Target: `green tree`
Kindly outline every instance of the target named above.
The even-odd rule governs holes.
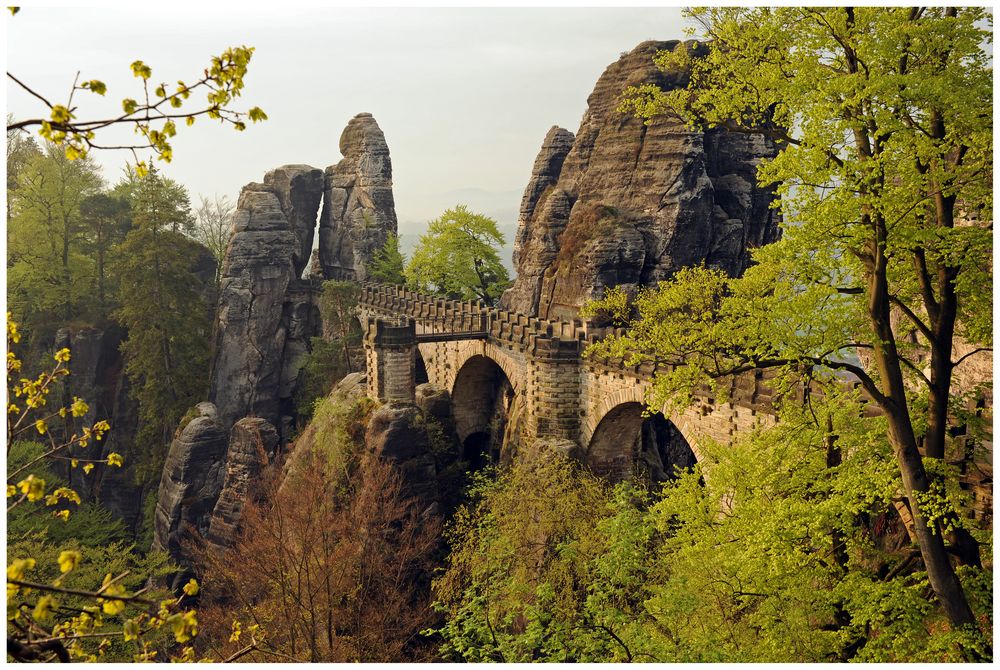
[[[115,540],[122,530],[93,504],[78,510],[80,496],[50,471],[53,462],[62,461],[89,474],[96,463],[122,467],[122,456],[112,452],[101,458],[100,443],[110,429],[106,420],[78,427],[79,431],[58,440],[49,428],[55,417],[83,417],[89,408],[80,397],[57,409],[48,404],[57,381],[69,374],[70,351],[64,348],[53,355],[55,363],[35,379],[20,377],[21,361],[12,350],[21,338],[21,331],[7,313],[7,510],[8,526],[7,587],[7,654],[17,661],[124,660],[151,660],[157,656],[166,657],[174,643],[185,643],[198,633],[195,610],[185,610],[189,597],[197,595],[198,585],[192,580],[179,598],[153,599],[145,580],[164,574],[164,555],[139,556],[131,547]],[[194,648],[184,647],[179,659],[194,660]],[[74,447],[81,453],[71,458]]]
[[[406,263],[405,255],[400,251],[398,236],[390,232],[385,243],[375,254],[368,268],[368,276],[370,280],[386,284],[394,284],[401,285],[406,283],[404,267]]]
[[[955,356],[956,336],[983,348],[991,347],[990,271],[991,233],[980,221],[992,211],[992,71],[984,45],[989,43],[991,16],[982,9],[837,8],[713,9],[691,11],[709,41],[706,55],[698,57],[683,46],[658,58],[662,68],[686,68],[690,73],[690,89],[666,92],[647,86],[628,91],[624,106],[643,115],[680,112],[694,124],[717,125],[766,134],[778,142],[780,154],[759,166],[758,180],[779,185],[785,225],[782,241],[753,255],[757,265],[736,281],[705,272],[684,273],[658,293],[641,297],[632,334],[600,344],[601,353],[680,364],[674,371],[659,375],[657,401],[685,395],[695,383],[711,383],[745,370],[772,367],[799,376],[839,370],[855,376],[886,418],[887,434],[899,469],[908,517],[933,591],[954,628],[976,629],[976,622],[944,541],[949,530],[965,560],[976,565],[980,559],[965,525],[941,496],[948,427],[962,421],[951,375],[966,358]],[[866,356],[869,366],[850,360],[854,350]]]
[[[86,159],[71,161],[54,145],[49,142],[41,153],[31,153],[19,173],[16,194],[11,201],[13,214],[9,222],[8,237],[9,296],[13,312],[30,328],[50,330],[55,322],[66,323],[75,316],[87,313],[91,298],[88,289],[93,266],[83,254],[81,248],[85,227],[80,207],[85,199],[98,193],[103,184],[96,164]]]
[[[460,300],[479,299],[490,305],[494,305],[509,283],[509,276],[498,255],[498,250],[506,242],[493,219],[470,211],[463,204],[448,210],[439,218],[430,222],[426,233],[422,234],[406,270],[407,283],[417,290],[436,293]]]
[[[38,145],[23,129],[7,130],[7,143],[6,148],[7,170],[8,208],[8,221],[10,216],[10,193],[17,190],[18,177],[31,155],[39,153]],[[12,122],[13,116],[8,113],[7,118],[8,125]]]
[[[151,481],[158,477],[172,433],[186,409],[204,395],[208,367],[209,313],[200,282],[192,271],[202,251],[201,246],[177,231],[190,220],[187,195],[182,188],[153,172],[129,185],[134,226],[118,249],[114,270],[120,279],[119,299],[121,305],[114,316],[128,331],[128,338],[123,344],[127,373],[133,382],[140,409],[139,431],[136,436],[136,452],[141,455],[136,470],[140,481]]]
[[[624,483],[615,491],[578,464],[562,456],[551,454],[541,458],[521,457],[494,479],[479,475],[471,489],[472,502],[456,511],[448,535],[451,550],[447,569],[433,584],[437,608],[446,615],[444,625],[435,631],[444,639],[441,651],[445,660],[476,662],[597,662],[642,660],[644,632],[647,571],[653,563],[650,542],[653,534],[637,503],[647,502],[646,495]]]
[[[980,636],[965,629],[949,629],[945,615],[927,599],[927,578],[919,569],[893,505],[901,485],[882,417],[858,418],[856,398],[831,383],[804,403],[788,398],[777,427],[743,434],[730,444],[699,441],[701,460],[694,471],[666,485],[661,500],[650,509],[650,522],[663,541],[650,571],[657,576],[645,608],[654,616],[647,628],[653,653],[662,660],[750,662],[887,661],[962,661],[970,648],[984,652]],[[966,567],[963,578],[984,621],[989,615],[989,572]]]
[[[301,419],[312,417],[314,404],[329,393],[334,384],[359,366],[357,361],[362,355],[360,350],[363,334],[357,313],[360,287],[356,282],[332,280],[324,282],[318,305],[323,326],[322,336],[312,338],[309,357],[301,372],[301,378],[296,391],[296,406]]]
[[[83,222],[83,250],[94,260],[97,298],[97,312],[100,319],[107,318],[110,305],[117,295],[117,277],[109,274],[109,255],[114,248],[122,243],[131,226],[131,215],[130,206],[127,200],[104,193],[86,197],[80,204],[80,211]]]

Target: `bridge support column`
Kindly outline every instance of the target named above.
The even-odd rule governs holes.
[[[580,423],[580,342],[575,340],[564,340],[557,337],[539,337],[534,340],[528,363],[526,379],[526,436],[529,440],[537,438],[562,438],[574,441],[578,439]]]
[[[364,340],[369,397],[382,402],[415,403],[416,353],[417,344],[414,319],[408,319],[406,323],[401,325],[376,318],[369,318]]]

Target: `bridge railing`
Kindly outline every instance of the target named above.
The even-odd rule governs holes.
[[[610,334],[610,329],[595,327],[592,323],[577,319],[570,321],[537,318],[511,311],[488,306],[481,301],[461,301],[451,300],[410,290],[400,286],[368,283],[362,286],[361,305],[374,311],[389,315],[405,315],[415,319],[419,323],[438,324],[443,328],[451,322],[464,329],[469,323],[485,317],[485,330],[490,337],[515,343],[524,343],[537,338],[576,341],[582,344]]]

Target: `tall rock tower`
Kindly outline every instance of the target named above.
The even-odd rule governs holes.
[[[749,261],[748,249],[778,239],[778,221],[770,206],[775,193],[756,185],[755,170],[760,159],[776,155],[776,147],[762,135],[713,130],[705,133],[689,131],[678,117],[660,116],[649,123],[616,110],[624,88],[647,83],[670,89],[686,85],[686,72],[661,72],[652,60],[657,51],[674,49],[680,42],[645,41],[604,70],[588,100],[588,107],[576,136],[558,127],[547,133],[523,198],[513,255],[517,279],[503,297],[502,307],[546,318],[572,318],[585,301],[602,295],[604,287],[618,285],[628,289],[655,284],[685,266],[704,264],[735,275],[743,272]]]
[[[367,276],[367,265],[384,243],[388,235],[397,231],[397,222],[392,191],[392,170],[388,147],[383,133],[370,113],[360,113],[348,123],[340,138],[340,150],[344,158],[336,165],[326,168],[324,198],[319,231],[319,257],[324,277],[328,279],[364,280]]]

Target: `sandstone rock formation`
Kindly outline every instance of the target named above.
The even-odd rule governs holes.
[[[252,490],[262,463],[255,449],[259,440],[270,459],[292,433],[294,417],[293,399],[301,370],[309,355],[311,338],[323,333],[316,301],[323,279],[364,279],[366,265],[396,226],[388,148],[381,130],[370,114],[359,114],[346,126],[339,145],[344,159],[324,172],[306,165],[286,165],[267,172],[262,183],[248,183],[240,192],[219,286],[209,397],[197,410],[199,416],[179,434],[172,445],[158,493],[155,546],[167,548],[177,561],[184,562],[182,541],[197,534],[222,547],[232,542],[248,491]],[[311,253],[321,200],[323,204],[318,254]],[[306,463],[309,458],[295,453],[289,461]]]
[[[264,176],[264,184],[271,187],[271,191],[278,199],[281,209],[285,216],[298,244],[292,258],[297,278],[301,276],[310,259],[315,235],[316,219],[323,193],[323,174],[321,170],[305,165],[298,164],[283,166],[270,171]]]
[[[207,402],[198,404],[194,410],[196,415],[175,437],[170,446],[162,474],[154,518],[154,531],[153,550],[166,550],[171,557],[182,565],[186,564],[187,556],[184,546],[186,542],[204,536],[208,528],[225,472],[224,459],[227,447],[227,432],[222,426],[215,406]]]
[[[368,449],[378,457],[390,463],[402,479],[404,495],[417,497],[428,502],[435,500],[438,493],[436,483],[437,468],[425,419],[420,409],[414,405],[398,403],[389,403],[378,408],[370,417],[365,436],[365,443]]]
[[[736,275],[748,265],[748,248],[775,240],[779,234],[775,214],[769,207],[774,192],[758,187],[753,174],[760,159],[775,155],[776,147],[762,136],[715,130],[704,133],[688,131],[678,118],[663,116],[648,123],[617,111],[621,92],[629,86],[650,83],[669,89],[686,85],[685,72],[660,72],[652,60],[657,51],[675,48],[680,42],[644,42],[605,69],[588,101],[588,107],[575,138],[563,129],[553,128],[545,138],[523,198],[514,255],[517,279],[501,300],[505,308],[547,318],[573,318],[584,301],[601,294],[605,286],[620,285],[627,289],[654,284],[684,266],[703,263]]]
[[[261,417],[280,427],[282,399],[290,399],[299,361],[309,337],[316,333],[318,324],[314,324],[310,283],[299,278],[308,261],[321,189],[320,171],[306,166],[283,166],[268,173],[263,184],[251,183],[243,188],[234,214],[233,229],[222,273],[209,399],[217,405],[221,423],[226,429],[242,417],[250,415]]]
[[[253,417],[246,417],[237,422],[232,429],[225,461],[225,478],[211,517],[206,539],[217,547],[229,547],[235,537],[245,504],[249,499],[262,469],[274,455],[278,444],[278,434],[274,427],[264,419]]]
[[[530,178],[523,195],[519,212],[519,226],[514,240],[513,263],[515,267],[519,266],[521,253],[528,241],[532,228],[525,223],[529,222],[541,196],[548,189],[550,194],[558,180],[565,158],[572,148],[575,137],[571,132],[554,125],[545,136],[541,149],[535,160]]]
[[[392,171],[388,148],[382,131],[370,113],[360,113],[351,120],[341,135],[340,148],[343,158],[337,165],[328,167],[325,172],[325,187],[319,234],[320,261],[325,279],[364,280],[367,276],[367,266],[377,250],[384,244],[388,234],[397,232],[397,222],[392,191]]]

